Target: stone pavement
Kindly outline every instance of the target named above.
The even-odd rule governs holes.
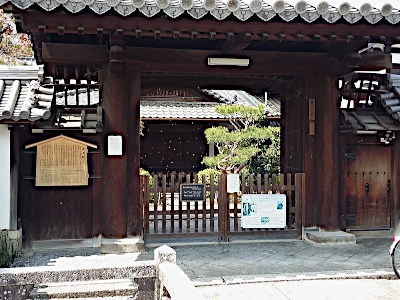
[[[390,235],[379,237],[357,237],[356,245],[340,245],[318,246],[307,242],[294,239],[244,240],[237,239],[228,243],[207,242],[195,243],[191,240],[175,241],[163,241],[161,244],[168,244],[176,251],[177,264],[189,277],[208,300],[227,299],[284,299],[288,300],[313,299],[352,299],[356,300],[381,299],[399,299],[400,280],[387,280],[396,278],[391,267],[389,251],[392,240]],[[100,254],[100,248],[72,248],[25,251],[23,256],[14,265],[22,267],[38,266],[71,267],[124,267],[135,261],[153,260],[155,248],[161,245],[148,239],[146,246],[146,252],[140,253],[110,254]],[[122,300],[133,299],[129,296],[119,298]]]
[[[200,244],[187,244],[168,243],[177,253],[177,265],[196,283],[225,283],[241,281],[249,282],[269,280],[275,278],[315,277],[352,276],[368,277],[367,274],[377,276],[392,276],[392,272],[389,250],[392,240],[389,236],[379,238],[375,237],[357,237],[357,245],[342,245],[316,246],[304,241],[294,240],[238,241],[227,243],[220,243],[212,242]],[[68,265],[99,265],[103,263],[122,266],[129,261],[153,260],[154,249],[160,245],[147,241],[146,252],[140,253],[99,255],[99,248],[64,249],[35,251],[25,252],[24,256],[17,262],[15,266]]]
[[[352,300],[398,300],[400,297],[400,280],[374,279],[347,279],[345,280],[317,280],[287,281],[229,285],[207,286],[198,287],[207,300],[246,300],[263,299],[286,300],[335,300],[339,299]]]
[[[239,280],[250,281],[260,281],[271,278],[282,277],[290,278],[298,276],[330,276],[338,274],[361,274],[366,273],[371,274],[388,273],[393,274],[389,252],[392,240],[389,236],[384,238],[357,238],[357,245],[340,245],[316,246],[304,241],[294,240],[244,241],[242,242],[200,245],[169,245],[177,252],[177,264],[193,281],[206,282],[230,282]],[[153,250],[148,243],[147,252],[141,255],[139,259],[151,259]]]

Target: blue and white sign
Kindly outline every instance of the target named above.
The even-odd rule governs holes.
[[[285,228],[286,224],[286,194],[242,194],[242,207],[241,228]]]

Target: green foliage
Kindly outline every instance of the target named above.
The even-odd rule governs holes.
[[[208,169],[204,169],[199,172],[198,173],[198,181],[199,183],[203,183],[203,175],[205,175],[205,181],[206,187],[210,187],[211,183],[211,174],[213,174],[213,180],[214,186],[218,186],[219,182],[219,176],[221,173],[221,171],[211,168],[206,168]],[[210,199],[210,191],[206,191],[206,198],[209,199]],[[217,188],[216,191],[218,190]]]
[[[154,187],[154,178],[155,177],[151,176],[150,172],[142,168],[140,168],[139,171],[139,175],[148,176],[149,178],[149,186],[150,188]],[[150,193],[149,198],[150,203],[154,203],[154,193]]]
[[[271,139],[269,144],[265,144],[261,145],[261,151],[257,155],[250,163],[248,167],[249,173],[256,174],[269,174],[270,177],[273,174],[280,175],[280,133],[281,131],[279,127],[269,127],[272,133]]]
[[[211,168],[216,168],[225,173],[238,173],[262,150],[260,146],[265,143],[270,144],[274,136],[270,127],[266,127],[259,125],[263,120],[264,108],[261,104],[258,108],[251,107],[247,107],[240,105],[223,105],[216,107],[216,111],[227,116],[233,127],[232,130],[222,126],[209,128],[205,130],[205,137],[209,143],[214,143],[217,148],[219,153],[214,157],[204,157],[202,163]]]
[[[151,175],[148,171],[142,168],[140,168],[139,171],[139,175],[149,176],[149,187],[154,187],[154,177],[152,176]]]
[[[207,168],[198,172],[198,181],[199,183],[203,183],[203,175],[205,175],[206,185],[209,186],[210,186],[211,180],[211,174],[213,174],[213,179],[215,187],[216,186],[218,186],[218,178],[221,173],[221,172],[215,169],[211,168]]]

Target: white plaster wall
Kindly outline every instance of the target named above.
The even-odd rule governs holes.
[[[10,132],[7,125],[0,124],[0,180],[0,229],[10,229]]]

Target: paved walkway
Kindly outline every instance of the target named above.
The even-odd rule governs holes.
[[[204,286],[199,288],[207,300],[246,300],[263,299],[286,300],[335,300],[339,299],[352,300],[399,300],[400,291],[400,280],[372,279],[348,279],[344,280],[313,280],[293,281],[273,282],[233,285]]]
[[[392,242],[391,238],[357,238],[357,245],[316,246],[304,241],[295,240],[256,242],[242,241],[244,242],[186,246],[172,246],[177,253],[177,263],[190,278],[195,281],[219,281],[228,282],[240,279],[250,281],[258,278],[295,277],[299,275],[314,276],[326,274],[330,276],[340,273],[346,274],[387,272],[392,273],[389,249]],[[147,247],[148,252],[141,255],[139,259],[150,259],[153,254],[153,248]]]
[[[177,252],[177,263],[192,280],[199,283],[204,282],[225,283],[241,281],[247,282],[268,280],[274,278],[314,277],[354,275],[376,274],[392,274],[389,250],[392,241],[389,237],[381,238],[365,238],[357,238],[357,245],[316,246],[304,241],[294,240],[244,241],[225,243],[208,243],[201,245],[195,245],[169,244]],[[65,265],[112,265],[125,265],[130,261],[143,260],[152,260],[154,249],[158,246],[148,242],[145,253],[118,254],[99,255],[99,248],[64,249],[28,252],[18,261],[17,266]]]

